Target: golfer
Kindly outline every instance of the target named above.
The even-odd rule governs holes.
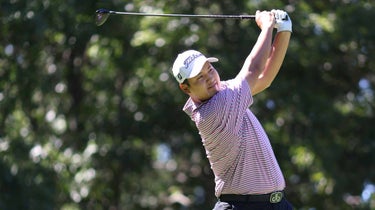
[[[247,57],[242,68],[234,79],[221,81],[218,73],[211,63],[218,62],[218,58],[208,57],[195,50],[188,50],[178,55],[173,65],[172,70],[181,90],[190,96],[183,109],[195,123],[200,135],[209,161],[215,177],[215,195],[219,198],[213,210],[224,210],[228,209],[243,210],[288,210],[292,209],[291,204],[286,200],[284,195],[285,181],[273,151],[268,137],[260,123],[249,108],[253,102],[253,96],[268,88],[278,73],[284,59],[288,46],[292,30],[292,23],[287,13],[281,10],[256,12],[256,22],[261,31],[253,48]],[[278,29],[273,41],[273,28]]]

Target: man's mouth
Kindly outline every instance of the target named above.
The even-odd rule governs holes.
[[[212,83],[207,87],[210,89],[215,86],[215,83],[214,82]]]
[[[207,88],[211,89],[216,87],[217,83],[216,81],[214,82]]]

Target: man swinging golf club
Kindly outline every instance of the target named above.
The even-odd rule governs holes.
[[[209,161],[215,176],[215,195],[219,198],[213,210],[224,210],[228,209],[243,210],[292,210],[291,204],[286,200],[284,195],[285,181],[271,146],[269,139],[262,126],[249,108],[253,102],[253,96],[265,90],[272,82],[278,73],[284,59],[288,46],[292,30],[292,23],[287,13],[281,10],[256,12],[256,22],[261,31],[253,48],[247,57],[242,68],[234,79],[226,81],[220,81],[220,76],[211,63],[219,60],[217,58],[207,57],[195,50],[188,50],[178,55],[173,65],[172,70],[181,90],[190,96],[183,109],[195,123],[201,137]],[[273,41],[273,28],[278,29]]]

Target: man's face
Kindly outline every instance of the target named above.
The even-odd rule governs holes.
[[[196,76],[192,78],[188,79],[189,85],[183,84],[180,85],[181,89],[190,96],[193,100],[197,102],[201,102],[205,101],[209,99],[217,93],[220,89],[220,78],[218,73],[214,67],[208,62],[206,62],[203,67],[200,73]]]

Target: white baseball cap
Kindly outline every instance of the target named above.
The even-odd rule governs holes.
[[[184,82],[185,79],[188,79],[194,77],[199,74],[202,69],[204,65],[207,61],[211,63],[213,62],[217,62],[218,60],[217,58],[211,57],[208,58],[201,53],[201,52],[194,50],[188,50],[181,53],[179,54],[174,62],[172,70],[173,74],[176,79],[180,84]]]

